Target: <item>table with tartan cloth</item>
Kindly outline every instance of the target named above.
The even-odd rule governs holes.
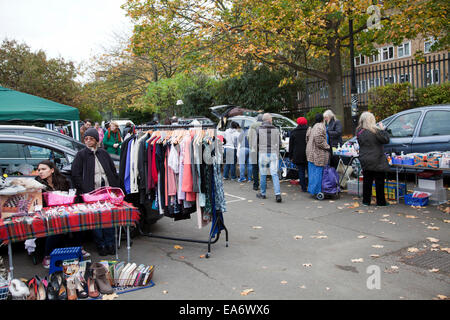
[[[13,275],[12,252],[11,243],[25,240],[70,232],[75,232],[94,229],[125,226],[127,227],[136,225],[141,215],[138,209],[125,201],[121,205],[114,205],[108,210],[99,210],[79,211],[68,214],[49,216],[43,216],[38,213],[32,216],[16,217],[8,219],[0,219],[0,243],[8,243],[10,271]],[[129,228],[127,231],[127,240],[128,260],[130,260]],[[71,207],[77,207],[76,203]]]
[[[135,225],[139,219],[140,213],[137,208],[124,201],[121,205],[116,205],[110,210],[102,210],[83,212],[71,213],[67,215],[62,215],[48,216],[44,218],[38,214],[30,217],[18,217],[10,219],[0,219],[0,241],[4,243],[22,241],[27,239],[43,237],[70,232],[75,232],[93,229]]]

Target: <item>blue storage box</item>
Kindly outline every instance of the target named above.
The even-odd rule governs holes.
[[[407,194],[404,196],[405,202],[405,204],[411,206],[425,206],[427,205],[429,201],[429,197],[420,198],[416,198],[412,197],[412,194]]]
[[[60,248],[54,249],[50,255],[50,263],[49,274],[51,274],[58,271],[62,271],[62,264],[63,260],[78,259],[78,261],[82,261],[83,259],[82,251],[82,247],[67,247],[65,248]]]
[[[414,159],[410,158],[412,159],[403,159],[402,162],[403,165],[409,165],[413,166],[414,164]]]

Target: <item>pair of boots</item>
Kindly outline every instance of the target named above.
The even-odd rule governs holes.
[[[87,270],[85,274],[86,280],[88,287],[88,291],[89,297],[95,298],[99,297],[100,293],[103,294],[111,294],[115,291],[112,287],[113,282],[109,271],[103,264],[96,262],[91,265]]]

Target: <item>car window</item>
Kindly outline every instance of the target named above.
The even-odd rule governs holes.
[[[446,135],[450,135],[450,111],[440,110],[436,110],[432,111],[428,111],[424,118],[420,132],[419,136],[427,136]]]
[[[24,131],[24,135],[33,137],[52,142],[56,144],[64,146],[69,148],[72,149],[73,147],[72,141],[69,140],[62,137],[59,137],[55,135],[39,132],[28,131]]]
[[[63,153],[39,146],[16,143],[0,143],[1,156],[0,161],[0,166],[2,170],[2,173],[6,173],[9,175],[24,175],[37,174],[36,171],[38,164],[43,160],[50,160],[54,162],[58,168],[61,168],[69,163],[67,159]]]
[[[399,116],[390,123],[387,129],[391,137],[412,137],[416,126],[422,112],[412,112]]]
[[[12,130],[0,130],[0,134],[11,135],[17,135],[16,131]]]
[[[251,125],[256,122],[248,119],[245,119],[243,122],[243,127],[244,129],[248,129],[250,126]]]
[[[276,117],[273,117],[272,120],[274,126],[284,128],[288,128],[295,127],[288,119]]]
[[[8,158],[19,158],[21,153],[20,153],[19,149],[19,145],[15,143],[0,143],[0,157],[1,159]]]

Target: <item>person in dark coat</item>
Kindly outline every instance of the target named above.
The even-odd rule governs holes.
[[[91,128],[85,131],[84,140],[86,147],[77,153],[72,164],[72,178],[74,186],[77,190],[77,194],[87,193],[103,186],[119,187],[119,178],[113,161],[107,151],[98,147],[99,136],[97,130]],[[104,229],[98,229],[94,230],[94,239],[96,243],[99,254],[102,256],[115,254],[114,228],[106,228]]]
[[[389,170],[389,165],[384,151],[383,144],[389,143],[389,135],[387,131],[385,131],[382,123],[377,126],[375,118],[373,114],[369,112],[363,112],[360,117],[358,126],[356,130],[358,143],[359,143],[359,161],[360,161],[363,173],[363,205],[370,205],[371,201],[373,180],[375,180],[376,192],[376,201],[378,206],[387,206],[384,191],[385,172]]]
[[[298,167],[299,181],[300,185],[303,192],[307,192],[306,175],[307,162],[306,153],[306,135],[308,128],[307,119],[303,117],[298,117],[297,122],[298,126],[293,130],[291,131],[289,139],[289,159]]]
[[[341,122],[335,116],[332,110],[326,110],[323,114],[326,126],[329,139],[328,143],[331,148],[331,153],[333,147],[337,148],[338,146],[343,144],[342,138],[343,128]],[[339,157],[331,154],[330,162],[330,166],[334,167],[336,169],[338,165],[339,161]]]

